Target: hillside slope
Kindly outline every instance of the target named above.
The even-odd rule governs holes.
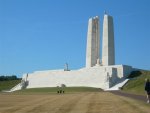
[[[145,80],[146,78],[150,79],[150,71],[146,71],[142,70],[143,71],[135,71],[130,74],[128,78],[130,78],[129,82],[123,87],[123,91],[125,91],[129,93],[131,93],[145,95],[144,87],[145,85]]]
[[[0,81],[0,91],[4,90],[8,90],[15,86],[16,85],[22,81],[20,80],[10,80],[8,81]]]

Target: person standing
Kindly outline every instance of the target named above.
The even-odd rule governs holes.
[[[145,84],[145,90],[147,94],[147,103],[150,103],[150,83],[149,79],[145,79],[146,83]]]

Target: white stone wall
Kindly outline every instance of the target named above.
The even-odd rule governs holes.
[[[62,71],[64,70],[56,71],[48,71],[36,72],[32,74],[29,74],[28,77],[29,84],[27,88],[40,87],[54,87],[62,85],[60,84],[65,84],[65,85],[70,87],[73,86],[81,86],[98,87],[102,87],[100,86],[104,83],[101,81],[104,81],[105,73],[103,69],[93,68],[88,69],[84,68],[85,69],[82,69],[74,71]],[[101,74],[102,73],[104,74]]]
[[[112,67],[117,69],[117,72],[118,78],[123,78],[124,76],[124,78],[128,76],[133,70],[132,66],[122,65],[113,65],[108,67]]]
[[[23,77],[24,81],[25,79],[27,80],[29,84],[28,84],[27,88],[48,87],[52,87],[61,86],[61,84],[65,84],[68,87],[81,86],[90,87],[94,87],[98,88],[107,89],[113,85],[120,79],[124,77],[127,72],[125,74],[124,71],[130,70],[130,72],[132,68],[129,66],[117,65],[115,66],[96,66],[88,68],[84,68],[77,70],[68,71],[60,70],[55,70],[39,71],[33,72],[35,73],[28,74],[28,77],[24,75]],[[128,72],[129,74],[129,71]]]

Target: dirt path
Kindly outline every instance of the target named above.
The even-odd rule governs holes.
[[[138,100],[145,102],[146,102],[147,99],[146,96],[139,95],[131,94],[119,91],[110,91],[110,93],[117,95],[118,95],[122,96],[127,97]]]
[[[133,100],[129,98],[119,96],[112,94],[108,92],[95,92],[91,93],[85,93],[65,94],[61,95],[57,94],[52,94],[28,95],[1,95],[0,93],[0,113],[149,113],[150,109],[150,106],[143,103],[139,101]]]

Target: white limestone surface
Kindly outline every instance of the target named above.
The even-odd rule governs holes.
[[[84,68],[79,70],[67,71],[60,70],[58,71],[45,71],[37,72],[30,74],[29,74],[27,79],[29,83],[29,86],[28,84],[27,88],[44,87],[54,87],[61,86],[61,84],[65,84],[67,87],[80,86],[96,87],[100,88],[103,84],[103,82],[107,73],[103,71],[105,70],[96,67],[94,68],[90,68],[88,69]]]
[[[125,79],[121,80],[122,81],[115,83],[117,84],[112,87],[107,89],[105,89],[105,91],[109,91],[120,90],[120,88],[121,88],[130,80],[128,79]]]
[[[88,68],[84,68],[77,70],[68,71],[60,70],[53,70],[41,71],[37,71],[33,73],[28,74],[24,74],[22,78],[22,81],[27,81],[28,83],[27,87],[25,88],[32,88],[49,87],[55,87],[60,86],[63,84],[67,86],[65,87],[83,87],[81,86],[88,87],[93,87],[97,88],[108,89],[116,84],[119,80],[123,79],[132,71],[132,67],[130,66],[119,65],[115,65],[113,66],[96,66]],[[22,86],[18,85],[11,90],[13,91],[21,89],[21,87]]]
[[[97,63],[97,59],[101,58],[100,57],[100,38],[99,23],[99,17],[97,16],[93,18],[90,18],[89,21],[88,26],[87,41],[86,56],[86,67],[92,67],[96,65]]]
[[[104,66],[115,65],[115,51],[114,36],[114,31],[113,20],[112,16],[110,16],[106,14],[104,15],[103,28],[103,32],[102,47],[102,63]]]

